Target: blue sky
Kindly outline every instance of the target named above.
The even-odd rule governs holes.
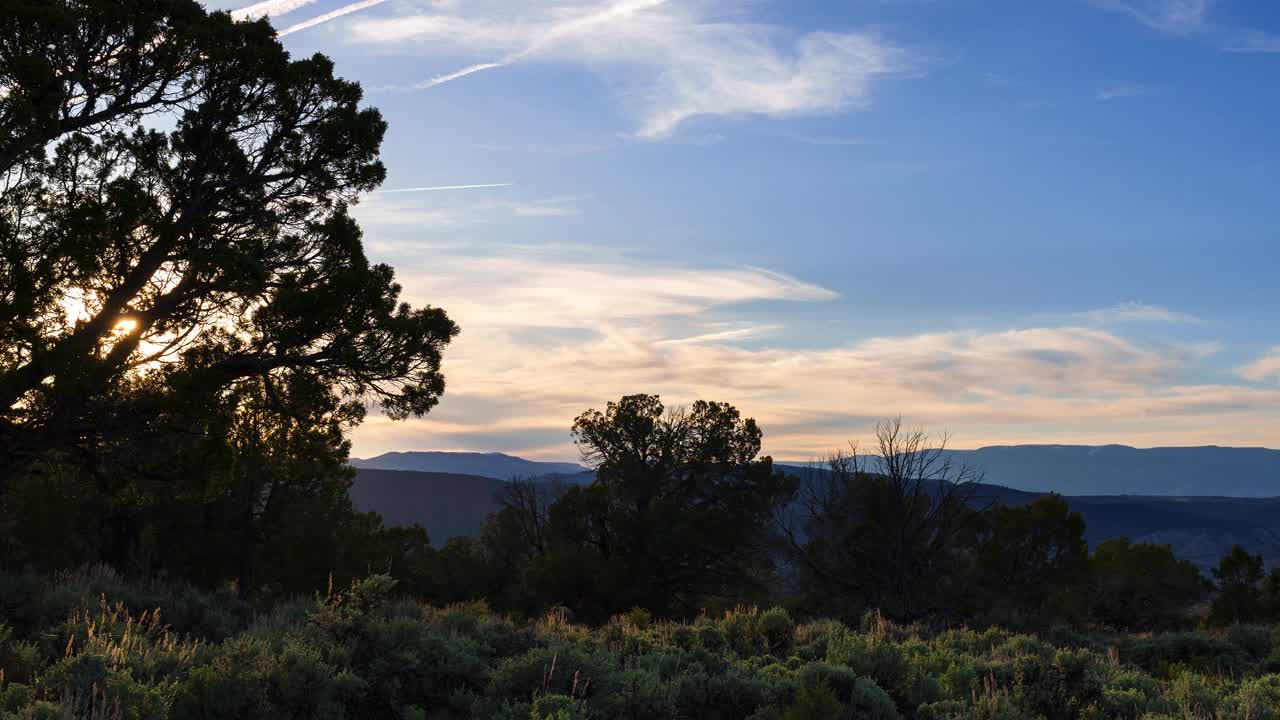
[[[602,0],[269,0],[254,6],[218,1],[210,7],[268,15],[294,53],[326,52],[391,122],[384,150],[389,190],[465,185],[494,187],[377,193],[356,208],[372,257],[395,264],[409,298],[447,308],[464,329],[447,358],[448,393],[428,417],[396,424],[373,417],[354,435],[357,456],[395,449],[502,450],[539,458],[573,458],[567,428],[576,413],[630,392],[657,392],[673,404],[703,398],[730,401],[760,420],[774,456],[804,459],[864,438],[876,418],[893,415],[952,435],[956,448],[1009,442],[1280,445],[1280,294],[1277,290],[1280,165],[1280,4],[1256,0]]]

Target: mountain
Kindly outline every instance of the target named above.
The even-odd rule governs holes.
[[[1269,566],[1280,566],[1280,498],[1100,496],[1066,497],[1072,510],[1080,512],[1086,523],[1086,536],[1091,545],[1115,537],[1128,537],[1135,542],[1170,545],[1178,556],[1194,563],[1205,570],[1216,565],[1234,544],[1239,544],[1254,554],[1262,555]]]
[[[574,463],[544,462],[532,461],[501,453],[440,452],[413,451],[409,452],[390,452],[367,459],[351,459],[350,464],[356,468],[365,469],[397,470],[471,475],[502,480],[518,477],[553,475],[574,475],[586,472],[587,468]]]
[[[1135,542],[1170,544],[1177,555],[1193,562],[1205,570],[1213,566],[1236,542],[1267,559],[1269,565],[1280,565],[1280,497],[1262,498],[1205,496],[1104,494],[1078,495],[1062,492],[1071,508],[1084,516],[1091,546],[1114,537],[1128,537]],[[358,510],[379,512],[389,525],[422,524],[437,547],[454,535],[476,536],[486,516],[496,508],[495,495],[503,483],[494,475],[388,470],[360,467],[350,493]],[[1010,487],[991,482],[993,473],[988,467],[987,482],[976,488],[976,501],[983,504],[998,501],[1011,505],[1025,504],[1044,494],[1044,490]],[[591,473],[568,463],[533,463],[511,456],[495,454],[458,454],[476,458],[505,458],[511,461],[506,467],[550,466],[577,468],[578,472],[567,477],[552,473],[571,483],[590,483]],[[396,453],[373,460],[395,462],[398,456],[449,456],[453,453]],[[778,464],[779,469],[803,477],[814,470],[796,465]],[[1078,448],[1067,448],[1067,452],[1048,451],[1070,460]],[[974,455],[1004,448],[985,448]],[[1060,446],[1038,446],[1043,450]]]
[[[1055,492],[1070,496],[1103,495],[1269,497],[1280,496],[1280,450],[1210,446],[1138,449],[1126,446],[1019,445],[948,451],[953,461],[982,469],[987,484],[1031,492]],[[352,459],[351,464],[358,468],[465,474],[505,480],[515,476],[576,475],[590,471],[575,463],[537,462],[501,453],[392,452],[366,459]],[[589,475],[576,479],[589,482]]]
[[[1017,489],[1073,495],[1222,496],[1235,497],[1280,497],[1280,450],[1210,446],[1139,449],[1121,445],[1089,446],[1052,445],[987,446],[976,450],[949,451],[952,459],[984,470],[986,482]]]
[[[440,547],[452,536],[477,536],[486,517],[499,508],[497,498],[505,481],[497,478],[469,474],[357,468],[357,474],[348,493],[358,511],[379,513],[387,525],[397,526],[420,525],[426,529],[433,546]],[[541,482],[554,481],[565,484],[585,484],[591,481],[590,471],[573,475],[552,474],[536,477]]]
[[[1280,497],[1228,497],[1212,495],[1073,495],[1055,490],[1064,497],[1072,511],[1079,512],[1086,522],[1086,538],[1091,547],[1109,539],[1125,537],[1137,543],[1169,544],[1178,557],[1189,560],[1207,572],[1237,543],[1267,560],[1268,565],[1280,567]],[[1016,488],[990,482],[992,473],[988,471],[986,481],[972,488],[972,505],[984,507],[996,502],[1012,506],[1025,505],[1044,495],[1047,491]],[[775,467],[800,478],[803,483],[826,471],[820,467],[778,463]]]
[[[373,469],[359,469],[349,492],[356,509],[365,512],[374,511],[379,513],[386,524],[395,526],[422,525],[427,531],[433,545],[440,548],[449,537],[477,535],[485,517],[497,508],[496,496],[503,484],[501,480],[476,475]]]

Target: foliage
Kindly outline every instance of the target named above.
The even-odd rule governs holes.
[[[899,418],[877,425],[878,445],[867,468],[856,454],[832,456],[827,466],[804,479],[798,514],[781,519],[786,537],[815,610],[851,620],[867,609],[876,609],[896,619],[913,620],[947,611],[949,602],[964,595],[968,559],[964,543],[973,533],[977,515],[969,505],[979,475],[970,468],[953,466],[943,440],[935,443],[924,431],[904,429]]]
[[[698,401],[688,410],[666,411],[657,395],[632,395],[608,404],[605,411],[589,410],[577,418],[571,431],[596,477],[591,486],[568,488],[544,511],[534,502],[512,503],[510,493],[504,511],[493,518],[485,536],[493,540],[491,558],[520,558],[504,549],[513,546],[530,555],[527,580],[534,593],[572,608],[580,617],[600,619],[638,606],[660,615],[691,615],[711,603],[726,605],[763,594],[772,569],[766,545],[766,530],[776,509],[791,497],[795,483],[773,469],[770,458],[758,458],[762,434],[753,419],[741,417],[737,409],[725,403]]]
[[[1066,501],[1057,495],[1048,495],[1021,507],[1010,507],[1000,504],[983,513],[976,549],[976,583],[978,590],[978,604],[971,616],[989,618],[1001,624],[1021,626],[1049,622],[1080,622],[1087,614],[1089,583],[1089,551],[1084,537],[1085,525],[1080,515],[1070,511]]]
[[[1122,629],[1164,629],[1184,623],[1190,607],[1207,596],[1209,585],[1196,567],[1189,562],[1177,559],[1168,545],[1133,544],[1126,537],[1101,542],[1095,550],[1092,560],[1093,588],[1090,613],[1100,622]]]
[[[519,625],[478,605],[435,607],[401,599],[391,577],[373,576],[318,594],[312,602],[281,604],[255,617],[237,614],[229,629],[212,612],[197,618],[183,607],[235,608],[235,596],[198,594],[188,589],[130,585],[111,575],[87,573],[52,578],[0,576],[5,589],[31,581],[54,590],[27,594],[17,607],[6,606],[0,633],[0,718],[79,716],[138,718],[402,717],[585,720],[592,718],[861,718],[931,720],[1043,718],[1049,720],[1171,717],[1272,719],[1280,699],[1280,675],[1269,674],[1261,657],[1270,652],[1274,628],[1256,626],[1225,631],[1133,636],[1092,635],[1074,649],[1002,629],[932,631],[922,626],[902,626],[873,615],[856,628],[829,620],[795,623],[783,611],[745,609],[684,624],[632,616],[592,630],[556,615]],[[174,614],[185,617],[183,632],[163,621]]]
[[[1266,576],[1262,557],[1250,554],[1237,543],[1212,572],[1219,588],[1210,612],[1210,620],[1219,624],[1256,621],[1263,618],[1267,612],[1266,601],[1262,585]]]
[[[0,326],[0,527],[5,533],[4,566],[53,569],[100,561],[143,576],[170,574],[214,587],[233,581],[243,594],[310,587],[327,572],[370,561],[413,562],[422,547],[395,551],[405,534],[382,534],[376,519],[356,516],[347,500],[349,432],[373,405],[392,418],[427,412],[443,392],[442,351],[458,330],[441,309],[404,304],[390,266],[369,263],[348,207],[386,175],[377,155],[386,127],[377,110],[361,107],[361,88],[335,76],[332,61],[321,55],[293,60],[265,21],[236,23],[227,13],[209,13],[195,0],[6,2],[0,5]],[[53,533],[55,506],[77,533]],[[358,557],[340,557],[354,538]]]

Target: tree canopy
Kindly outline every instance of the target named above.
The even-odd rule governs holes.
[[[697,401],[688,409],[667,410],[657,395],[633,395],[608,403],[605,410],[587,410],[576,419],[571,430],[585,460],[596,472],[592,485],[558,490],[552,503],[528,484],[515,484],[505,497],[503,511],[493,517],[485,533],[493,557],[515,557],[501,548],[518,548],[527,558],[526,580],[531,592],[597,619],[638,606],[662,614],[691,614],[707,604],[731,603],[765,591],[774,565],[769,555],[768,530],[772,514],[794,494],[794,481],[773,469],[770,457],[759,457],[762,434],[757,424],[727,403]]]
[[[422,554],[427,536],[381,529],[377,518],[354,513],[349,497],[348,433],[372,407],[394,419],[428,412],[443,393],[442,352],[459,330],[442,309],[406,304],[390,266],[370,262],[349,208],[386,176],[378,156],[386,125],[377,110],[363,106],[360,86],[337,77],[325,56],[290,58],[267,21],[239,22],[187,0],[0,0],[0,528],[13,540],[4,562],[42,564],[100,561],[142,573],[168,572],[211,585],[234,578],[244,591],[260,582],[310,588],[328,571],[387,561],[392,548]],[[29,514],[59,496],[62,510],[82,522],[74,536],[52,537]]]
[[[123,443],[145,420],[129,411],[158,397],[198,397],[195,407],[243,382],[255,383],[273,412],[287,414],[317,393],[341,397],[344,418],[356,422],[370,400],[394,417],[425,413],[443,391],[440,353],[458,329],[440,309],[403,304],[390,267],[368,262],[348,207],[386,175],[377,155],[386,125],[376,110],[361,107],[360,86],[335,77],[331,61],[321,55],[290,59],[266,22],[241,23],[189,0],[7,2],[0,13],[0,181],[0,464],[12,470],[55,448],[87,447],[110,425]],[[311,393],[287,393],[305,383]]]

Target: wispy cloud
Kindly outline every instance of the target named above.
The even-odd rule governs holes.
[[[1263,356],[1239,369],[1240,376],[1255,382],[1272,381],[1280,381],[1280,346],[1276,346],[1269,349]]]
[[[276,33],[281,37],[320,25],[343,16],[370,8],[386,2],[386,0],[360,0],[319,16],[289,26]]]
[[[574,201],[574,198],[548,198],[530,202],[515,203],[511,206],[514,213],[519,216],[532,217],[562,217],[575,216],[583,213]]]
[[[1194,323],[1199,322],[1197,318],[1188,314],[1172,310],[1164,306],[1139,302],[1129,301],[1119,303],[1106,308],[1097,309],[1075,314],[1072,317],[1081,321],[1096,324],[1129,323],[1139,322],[1146,323]]]
[[[543,197],[510,197],[507,193],[432,192],[478,188],[506,188],[513,184],[488,184],[473,186],[438,186],[427,188],[408,188],[368,193],[353,210],[353,214],[379,238],[385,230],[414,225],[421,230],[457,229],[467,226],[476,227],[518,219],[558,218],[582,215],[580,203],[586,196],[566,195]],[[388,248],[389,237],[379,240]]]
[[[425,89],[446,83],[481,71],[503,67],[507,63],[503,62],[488,62],[486,63],[480,63],[468,66],[456,71],[434,77],[414,85],[414,89]]]
[[[415,85],[419,88],[434,87],[478,73],[529,60],[585,67],[604,74],[638,116],[638,138],[663,139],[690,118],[701,115],[759,114],[772,116],[840,111],[866,104],[875,79],[907,70],[917,64],[912,55],[872,32],[794,32],[748,19],[752,4],[744,0],[709,0],[692,4],[663,0],[550,0],[532,5],[486,0],[465,5],[426,6],[420,11],[360,21],[352,25],[352,41],[383,47],[411,44],[416,48],[429,47],[437,58],[470,57],[475,61],[455,71],[439,74]]]
[[[717,331],[684,337],[664,339],[655,342],[656,346],[690,344],[739,341],[756,338],[778,330],[782,326],[774,325],[757,325]]]
[[[875,417],[900,413],[929,426],[958,430],[961,446],[1044,441],[1152,445],[1212,442],[1228,426],[1239,443],[1273,444],[1280,427],[1280,388],[1186,382],[1208,359],[1201,345],[1135,339],[1123,325],[1087,327],[1077,317],[1025,328],[893,334],[817,344],[796,342],[794,322],[781,326],[769,320],[779,303],[823,303],[837,296],[826,288],[759,268],[697,267],[595,255],[584,248],[556,252],[512,248],[495,257],[430,250],[418,263],[406,255],[401,278],[413,300],[444,306],[465,330],[445,357],[450,389],[440,407],[424,419],[393,425],[374,420],[356,432],[357,454],[399,447],[508,449],[543,457],[573,456],[567,425],[578,412],[630,392],[658,392],[671,404],[702,398],[728,400],[762,422],[768,451],[779,457],[812,457],[863,437]],[[1184,315],[1130,302],[1107,315],[1173,323]],[[1280,350],[1273,360],[1250,371],[1254,377],[1280,379]]]
[[[984,84],[990,87],[997,88],[1011,88],[1020,87],[1023,83],[1019,80],[1006,74],[993,72],[984,72],[981,77]]]
[[[237,10],[231,11],[231,15],[234,19],[241,20],[267,16],[271,17],[285,14],[317,2],[317,0],[265,0]]]
[[[549,142],[545,143],[479,143],[471,146],[475,149],[490,152],[515,153],[525,153],[545,155],[575,156],[601,152],[609,149],[609,145],[603,143],[585,142]]]
[[[456,190],[509,187],[513,186],[515,183],[486,183],[482,184],[450,185],[404,188],[386,189],[382,189],[371,192],[370,194],[406,193]]]
[[[860,138],[834,136],[812,135],[797,133],[787,133],[785,136],[789,139],[804,144],[823,146],[850,146],[865,145],[866,141]]]
[[[1151,28],[1165,32],[1181,34],[1189,34],[1201,31],[1207,24],[1211,0],[1091,0],[1092,4],[1103,9],[1125,14]]]
[[[1280,35],[1268,33],[1260,30],[1249,29],[1237,30],[1222,38],[1222,46],[1224,50],[1243,53],[1280,53]]]
[[[1226,51],[1250,53],[1260,52],[1265,53],[1280,52],[1280,36],[1258,29],[1219,24],[1213,17],[1212,10],[1216,0],[1089,0],[1090,4],[1102,9],[1127,15],[1154,30],[1173,35],[1196,38],[1212,43]]]
[[[1107,101],[1118,99],[1140,97],[1146,95],[1150,90],[1147,86],[1136,84],[1118,84],[1105,87],[1097,91],[1096,98],[1100,101]]]

